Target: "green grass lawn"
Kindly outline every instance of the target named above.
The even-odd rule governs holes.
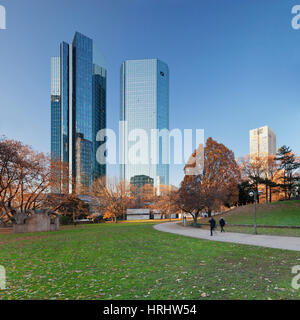
[[[300,264],[300,253],[296,252],[201,240],[155,231],[149,223],[123,223],[118,225],[104,224],[71,228],[57,232],[25,235],[0,235],[0,265],[6,266],[8,279],[7,290],[0,292],[0,299],[202,299],[300,299],[300,292],[291,288],[292,275],[291,270],[292,266]]]
[[[263,225],[273,225],[300,226],[300,201],[281,201],[270,204],[266,204],[258,205],[257,210],[257,223]],[[249,206],[240,207],[235,209],[228,214],[226,214],[226,220],[228,223],[239,224],[254,224],[254,212],[253,205],[247,205]]]
[[[300,226],[300,201],[281,201],[279,202],[275,202],[271,204],[261,204],[257,206],[257,225],[284,226]],[[236,208],[223,215],[224,218],[228,224],[237,224],[254,225],[254,209],[253,205],[248,205],[246,206]],[[286,236],[300,236],[300,229],[291,229],[269,228],[258,228],[258,234]],[[225,229],[230,232],[246,233],[253,234],[255,230],[251,227],[229,226]],[[199,222],[208,222],[208,219],[200,219]],[[219,220],[220,216],[216,218]]]

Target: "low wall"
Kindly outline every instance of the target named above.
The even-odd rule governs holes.
[[[25,233],[44,232],[55,231],[59,230],[59,219],[57,218],[51,221],[51,219],[48,215],[42,214],[38,214],[32,216],[25,220],[25,224],[15,224],[14,227],[14,233]]]

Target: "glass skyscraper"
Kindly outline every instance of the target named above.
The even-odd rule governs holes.
[[[98,131],[106,128],[106,72],[105,68],[97,63],[94,53],[93,40],[76,31],[72,45],[62,41],[60,48],[60,57],[52,57],[51,62],[51,159],[60,161],[66,165],[68,172],[60,172],[58,179],[61,179],[61,193],[72,192],[83,193],[86,188],[90,187],[94,178],[101,177],[106,175],[106,166],[98,164],[96,160],[96,154],[99,143],[96,142],[96,136]],[[64,179],[63,175],[67,175],[69,179]]]
[[[52,57],[51,60],[51,152],[52,158],[60,159],[61,149],[61,90],[60,61],[60,57]]]
[[[156,187],[159,184],[169,184],[169,164],[164,161],[162,155],[164,151],[168,156],[169,150],[169,140],[164,140],[160,138],[157,144],[157,163],[151,157],[151,147],[150,138],[152,129],[162,130],[166,129],[169,130],[169,69],[167,64],[157,59],[147,59],[143,60],[128,60],[123,63],[121,69],[121,112],[120,120],[126,122],[127,130],[129,134],[131,130],[138,129],[143,129],[147,134],[149,139],[148,148],[148,160],[146,164],[131,164],[128,160],[129,151],[134,142],[123,141],[121,148],[121,179],[130,182],[134,177],[143,175],[152,178]],[[123,131],[123,136],[126,140],[126,135]]]

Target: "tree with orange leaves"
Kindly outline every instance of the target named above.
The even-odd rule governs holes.
[[[238,184],[241,178],[239,168],[235,160],[233,152],[221,143],[219,143],[211,138],[208,138],[204,151],[204,166],[202,174],[192,175],[188,174],[186,175],[179,191],[179,200],[182,210],[191,214],[196,222],[199,214],[205,210],[206,210],[210,217],[213,210],[219,210],[223,205],[230,207],[238,201]],[[187,168],[185,168],[186,173]]]
[[[95,180],[92,187],[91,195],[93,199],[98,205],[105,218],[112,219],[116,224],[119,217],[125,218],[127,209],[135,202],[134,193],[131,185],[129,185],[124,181],[114,181],[111,179],[100,178]]]
[[[180,187],[174,200],[177,204],[178,208],[185,213],[190,214],[193,218],[195,223],[197,223],[197,219],[200,214],[205,208],[205,203],[204,194],[202,191],[202,175],[186,175],[182,182]]]
[[[159,193],[157,192],[153,195],[151,200],[150,209],[154,210],[159,213],[160,213],[161,219],[165,214],[165,217],[169,217],[170,218],[172,214],[175,214],[182,211],[178,205],[178,191],[175,187],[167,185],[160,185],[159,189]]]
[[[257,195],[258,204],[260,201],[258,190],[259,192],[259,186],[264,184],[265,180],[266,170],[266,159],[258,156],[253,157],[247,156],[239,160],[241,174],[244,181],[249,181],[250,187],[256,191],[258,196]]]
[[[141,187],[138,187],[132,184],[131,185],[131,191],[133,194],[133,196],[136,200],[135,205],[132,207],[138,208],[142,208],[146,206],[148,206],[153,202],[154,192],[154,186],[151,184],[146,184]]]
[[[278,183],[277,183],[279,175],[278,164],[276,158],[276,156],[272,155],[268,155],[265,157],[266,165],[265,179],[266,197],[266,202],[270,202],[271,203],[273,199],[273,193],[277,193],[279,192],[278,187]]]
[[[7,222],[18,222],[19,216],[23,221],[28,216],[35,214],[38,209],[45,209],[54,211],[61,205],[62,197],[56,199],[52,198],[50,202],[50,196],[51,188],[55,188],[57,181],[52,174],[50,159],[42,153],[35,152],[30,146],[25,145],[18,141],[1,138],[0,141],[0,209],[1,219]]]

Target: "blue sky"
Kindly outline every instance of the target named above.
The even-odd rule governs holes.
[[[0,4],[7,8],[7,30],[0,30],[0,133],[31,145],[37,150],[50,152],[50,57],[58,54],[60,40],[71,42],[75,31],[79,31],[94,39],[96,46],[105,57],[108,71],[108,127],[117,129],[119,117],[120,93],[120,65],[126,59],[158,58],[168,63],[170,70],[170,128],[204,128],[206,137],[210,136],[232,149],[238,157],[249,153],[249,129],[265,125],[269,125],[277,135],[278,147],[284,144],[291,146],[299,155],[300,151],[299,129],[300,122],[300,32],[291,28],[291,10],[300,0],[188,0],[0,0]],[[183,176],[182,166],[171,166],[171,183],[178,185]],[[118,175],[117,167],[109,167],[109,175]]]

